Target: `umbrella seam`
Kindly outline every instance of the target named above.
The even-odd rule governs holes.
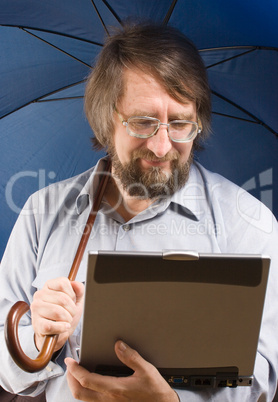
[[[86,81],[86,79],[81,80],[73,84],[67,85],[57,90],[50,92],[30,101],[11,111],[0,117],[0,120],[16,112],[25,107],[34,103],[46,102],[48,100],[43,100],[43,98],[50,96],[61,91],[72,87]],[[64,99],[68,99],[70,98],[66,98]]]
[[[101,43],[87,39],[86,39],[72,35],[59,32],[58,31],[50,30],[42,28],[38,28],[27,26],[20,25],[6,24],[0,24],[0,26],[7,27],[16,28],[25,30],[30,30],[48,33],[57,35],[73,39],[91,44],[102,47],[103,45]],[[27,31],[27,32],[31,34],[29,31]]]
[[[229,99],[213,90],[211,90],[212,94],[222,99],[228,103],[235,107],[239,110],[243,112],[250,117],[255,120],[254,123],[261,125],[277,137],[278,137],[278,133],[273,129],[261,120],[247,110],[237,104]],[[239,119],[241,118],[236,117],[235,118]]]
[[[94,2],[94,0],[91,0],[91,2],[100,21],[107,35],[110,36],[107,28],[97,8]]]
[[[207,68],[207,69],[224,63],[232,60],[239,57],[245,56],[245,55],[255,51],[256,50],[267,50],[278,51],[278,48],[264,47],[259,46],[255,46],[251,48],[247,46],[238,47],[234,46],[236,47],[218,48],[212,49],[200,50],[200,52],[218,50],[223,50],[228,49],[226,50],[235,49],[240,49],[249,48],[249,50],[247,51],[223,60],[205,67]]]
[[[177,2],[177,0],[173,0],[163,20],[163,25],[167,25],[172,15]]]
[[[239,57],[245,56],[245,55],[255,51],[256,50],[258,49],[255,47],[251,49],[250,49],[247,51],[240,54],[236,55],[233,56],[218,62],[205,67],[208,69],[224,63],[230,61]]]
[[[255,48],[259,50],[269,50],[278,51],[278,47],[265,46],[249,45],[240,45],[236,46],[227,46],[217,47],[211,48],[199,49],[199,52],[217,51],[219,50],[238,49]]]
[[[115,11],[106,0],[102,0],[102,1],[111,13],[122,26],[122,22],[120,18]]]
[[[218,112],[212,111],[213,114],[225,117],[234,119],[249,122],[247,123],[260,124],[258,121],[251,120],[246,118],[236,116],[229,114]]]
[[[57,46],[46,40],[41,38],[33,33],[24,28],[21,28],[21,30],[43,42],[64,54],[86,66],[87,67],[92,67],[87,63],[86,63],[80,59],[76,57],[65,51]]]
[[[40,99],[34,102],[36,103],[40,103],[49,102],[65,100],[82,99],[83,99],[83,96],[74,96],[70,97],[64,97],[52,99]]]

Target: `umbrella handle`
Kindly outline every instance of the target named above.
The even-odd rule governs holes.
[[[42,370],[47,366],[52,357],[58,338],[58,334],[46,335],[41,350],[36,359],[29,358],[22,350],[18,337],[18,327],[21,317],[30,309],[28,304],[22,301],[18,301],[11,308],[6,319],[5,326],[5,338],[8,349],[11,356],[17,365],[24,371],[32,373]],[[108,159],[106,167],[99,184],[94,202],[82,235],[68,278],[71,282],[75,280],[91,231],[107,184],[109,179],[109,174],[111,162]]]
[[[30,373],[36,372],[41,370],[45,368],[51,359],[53,354],[56,343],[57,343],[58,335],[54,335],[46,336],[41,350],[36,359],[32,359],[27,356],[23,351],[20,344],[18,337],[18,328],[19,322],[22,316],[29,310],[29,305],[25,302],[19,301],[13,305],[8,314],[5,325],[5,336],[6,342],[9,352],[11,356],[15,362],[21,369]]]

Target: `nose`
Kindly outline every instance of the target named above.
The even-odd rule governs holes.
[[[172,143],[168,135],[167,126],[162,124],[161,125],[156,134],[148,139],[147,142],[147,148],[153,152],[158,158],[162,158],[163,157],[170,151],[172,147]]]

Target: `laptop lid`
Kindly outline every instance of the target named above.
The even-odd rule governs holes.
[[[209,387],[251,385],[264,302],[270,258],[258,255],[201,254],[194,252],[173,251],[155,252],[122,252],[101,251],[89,253],[85,297],[84,315],[81,340],[80,364],[89,370],[111,375],[127,375],[133,373],[117,359],[114,350],[115,341],[121,339],[136,350],[148,361],[154,364],[170,385],[177,387]]]

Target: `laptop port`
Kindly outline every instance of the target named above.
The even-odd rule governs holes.
[[[207,387],[211,386],[212,382],[211,383],[211,379],[207,378],[198,378],[194,380],[194,386],[196,386],[201,387],[199,386]]]
[[[233,388],[237,387],[237,381],[235,380],[220,380],[218,383],[218,387],[229,387]]]
[[[175,385],[186,383],[187,381],[188,380],[183,377],[185,376],[171,376],[168,381],[173,384],[177,384]]]

